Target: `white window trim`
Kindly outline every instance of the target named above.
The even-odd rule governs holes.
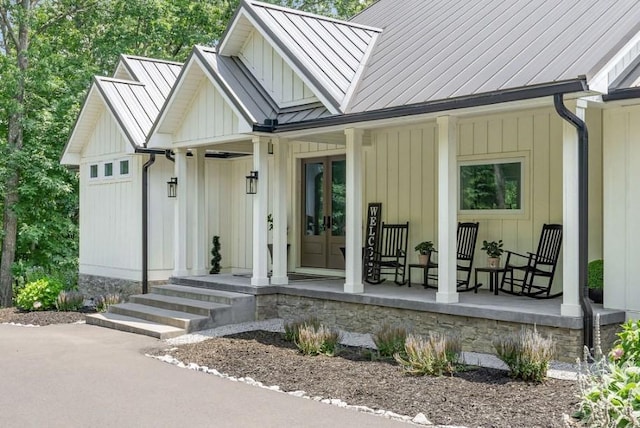
[[[114,162],[117,164],[117,177],[120,178],[130,178],[131,176],[132,163],[130,158],[121,158]],[[124,161],[128,162],[128,171],[125,175],[120,173],[121,169],[121,167],[120,163],[122,162]]]
[[[102,167],[101,170],[102,174],[102,178],[106,180],[111,180],[115,178],[116,176],[114,169],[114,163],[117,161],[110,160],[108,161],[101,162]],[[111,164],[112,166],[112,174],[109,176],[106,175],[105,170],[107,164]]]
[[[89,181],[96,181],[100,179],[100,163],[91,163],[89,164],[88,165],[88,173]],[[97,175],[94,177],[91,176],[91,170],[93,166],[96,166],[97,170]]]
[[[459,156],[457,164],[457,175],[458,179],[456,196],[458,209],[458,214],[461,219],[490,219],[507,218],[517,220],[523,220],[528,218],[529,214],[529,200],[531,181],[529,155],[529,151],[521,152],[500,153],[477,155]],[[515,163],[518,162],[521,164],[521,205],[520,209],[476,210],[465,210],[461,209],[461,182],[460,178],[461,172],[461,167],[469,165],[480,165],[506,163]]]

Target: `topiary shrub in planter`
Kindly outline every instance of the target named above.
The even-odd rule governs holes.
[[[588,276],[587,281],[589,297],[594,303],[603,303],[603,260],[593,260],[588,265]]]
[[[49,310],[55,308],[57,298],[64,287],[61,281],[54,278],[45,277],[38,280],[26,284],[19,292],[16,298],[16,306],[20,309],[27,311]]]

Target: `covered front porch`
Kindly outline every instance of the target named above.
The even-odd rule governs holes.
[[[253,286],[248,275],[220,274],[211,275],[175,277],[170,280],[175,284],[248,294],[256,296],[256,319],[280,318],[294,320],[309,317],[316,317],[325,323],[350,331],[371,333],[384,324],[401,325],[418,334],[427,334],[434,331],[442,331],[460,336],[465,350],[479,352],[494,353],[493,340],[510,333],[518,332],[523,328],[535,328],[543,334],[550,335],[556,344],[556,359],[575,362],[575,358],[582,356],[583,337],[583,317],[568,317],[561,314],[562,298],[557,298],[543,301],[524,297],[501,294],[495,295],[484,286],[476,293],[461,293],[458,303],[441,303],[437,301],[436,290],[425,289],[418,284],[408,287],[399,287],[392,284],[376,285],[365,284],[361,293],[343,293],[344,278],[308,275],[300,276],[293,274],[288,285]],[[624,321],[625,312],[603,309],[601,305],[594,305],[594,312],[599,315],[603,348],[607,349],[613,343],[618,325]]]

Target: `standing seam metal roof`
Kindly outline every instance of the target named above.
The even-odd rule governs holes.
[[[629,0],[514,0],[506,2],[501,0],[405,0],[381,0],[354,17],[353,22],[385,29],[378,39],[349,111],[356,112],[424,102],[573,79],[583,75],[590,77],[620,48],[621,41],[627,41],[640,30],[640,2]]]

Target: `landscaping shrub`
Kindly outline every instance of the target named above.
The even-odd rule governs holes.
[[[540,382],[546,378],[549,364],[553,356],[553,342],[551,338],[544,338],[535,330],[527,330],[523,329],[518,335],[510,335],[505,338],[496,340],[494,346],[500,359],[509,367],[510,375],[514,378],[530,381]]]
[[[108,310],[109,306],[123,302],[123,299],[120,294],[116,293],[99,296],[94,300],[95,305],[98,312],[104,312]]]
[[[330,356],[334,356],[341,337],[340,333],[336,330],[332,330],[322,325],[317,328],[312,325],[302,325],[298,331],[298,338],[295,343],[302,353],[306,355],[313,355],[324,354]]]
[[[59,294],[63,289],[63,284],[55,278],[49,278],[45,277],[35,281],[27,283],[18,293],[16,299],[16,306],[20,309],[28,311],[47,310],[55,308],[56,300]]]
[[[384,357],[392,357],[396,354],[404,355],[404,348],[407,336],[407,332],[405,328],[401,327],[393,327],[388,324],[384,324],[380,329],[374,332],[372,338],[377,348],[379,356]]]
[[[59,294],[56,300],[55,305],[58,311],[77,311],[81,309],[84,305],[84,297],[81,293],[74,291],[66,291],[62,290]]]
[[[630,321],[624,324],[615,348],[609,355],[608,361],[602,354],[600,339],[599,314],[596,318],[595,348],[596,352],[593,365],[588,363],[592,358],[585,347],[584,363],[579,361],[581,369],[578,376],[578,383],[580,390],[580,399],[579,410],[574,416],[580,419],[587,427],[640,427],[640,368],[638,364],[638,350],[640,346],[640,339],[638,335],[640,322],[634,323]]]
[[[629,320],[621,326],[622,330],[618,335],[617,333],[618,339],[609,355],[610,361],[618,365],[622,365],[627,362],[636,366],[640,366],[640,320],[636,321]]]
[[[404,347],[406,357],[401,356],[398,352],[394,356],[395,360],[402,366],[404,372],[413,375],[434,375],[439,376],[445,374],[452,374],[456,372],[460,361],[461,344],[458,338],[452,337],[448,337],[443,334],[433,333],[427,338],[413,334],[408,335]]]
[[[284,322],[284,331],[285,329],[284,337],[287,341],[295,343],[298,339],[300,329],[305,326],[311,326],[317,329],[320,327],[320,322],[317,318],[313,317],[309,317],[301,320],[296,320],[289,322]]]
[[[603,260],[594,260],[588,263],[587,274],[587,284],[590,289],[603,289]]]

